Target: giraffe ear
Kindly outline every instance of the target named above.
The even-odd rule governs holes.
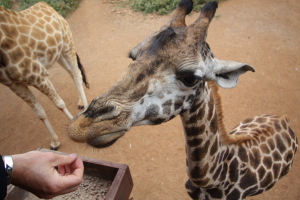
[[[215,80],[217,84],[221,87],[226,88],[232,88],[236,86],[237,85],[239,76],[243,74],[248,71],[250,71],[255,72],[255,68],[248,64],[235,62],[233,61],[228,61],[215,59],[215,61],[212,67],[210,75],[206,78],[210,79]]]

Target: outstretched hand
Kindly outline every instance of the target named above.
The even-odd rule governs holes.
[[[34,151],[23,154],[18,154],[12,156],[14,164],[12,183],[13,184],[30,192],[41,198],[47,198],[47,199],[74,191],[78,188],[82,180],[84,168],[83,163],[81,158],[78,158],[76,154],[64,155],[60,155],[49,152],[45,152]],[[54,169],[58,166],[58,170]]]

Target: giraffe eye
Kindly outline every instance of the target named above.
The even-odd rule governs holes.
[[[192,76],[183,77],[180,79],[184,85],[188,87],[192,87],[196,85],[201,79],[202,81],[202,78],[194,75],[190,75]]]
[[[185,71],[180,71],[176,73],[176,75],[177,79],[181,81],[184,85],[188,87],[192,87],[196,85],[198,82],[202,80],[202,77],[195,75],[195,72],[194,71],[184,70]]]

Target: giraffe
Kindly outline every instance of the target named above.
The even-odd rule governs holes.
[[[87,88],[89,87],[83,67],[80,62],[79,58],[75,51],[71,30],[66,20],[54,10],[51,6],[44,2],[40,2],[23,11],[15,12],[6,9],[0,6],[0,82],[11,89],[14,93],[22,99],[32,108],[35,113],[44,123],[51,136],[50,149],[57,149],[60,145],[58,138],[50,123],[44,110],[30,90],[28,86],[32,86],[36,88],[48,97],[58,108],[64,112],[69,119],[72,119],[73,117],[66,107],[64,102],[57,93],[54,87],[48,78],[48,70],[56,61],[70,74],[74,81],[80,98],[78,108],[82,108],[88,105],[82,84],[83,82]]]
[[[202,8],[199,18],[192,24],[187,26],[185,22],[185,16],[191,12],[194,3],[190,0],[181,0],[177,8],[171,15],[171,19],[156,32],[152,34],[133,49],[128,56],[134,60],[120,78],[108,91],[92,100],[87,108],[76,115],[69,125],[68,130],[69,137],[75,141],[84,143],[97,148],[109,146],[126,133],[132,126],[145,125],[156,125],[170,120],[180,114],[184,131],[186,151],[186,168],[188,179],[185,184],[186,189],[191,198],[200,200],[217,199],[236,200],[259,194],[271,188],[281,178],[289,172],[298,146],[297,139],[285,116],[280,117],[266,114],[245,120],[230,132],[226,132],[223,122],[223,116],[221,102],[217,87],[232,88],[237,85],[239,76],[248,71],[256,72],[250,64],[221,60],[215,57],[206,41],[208,27],[215,14],[218,4],[217,2],[210,2]]]

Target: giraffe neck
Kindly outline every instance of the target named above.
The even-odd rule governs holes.
[[[222,120],[222,112],[220,98],[217,91],[219,86],[212,82],[204,82],[199,88],[193,105],[190,110],[182,114],[181,113],[181,118],[185,132],[187,173],[190,179],[197,185],[203,187],[209,187],[214,185],[213,180],[209,176],[209,171],[211,168],[215,168],[220,150],[223,146],[224,137],[222,135],[227,135]]]

